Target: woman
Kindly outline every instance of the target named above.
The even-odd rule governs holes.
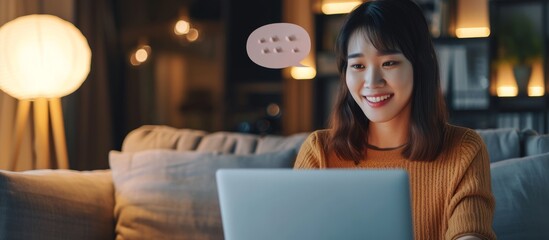
[[[426,21],[420,8],[410,0],[381,0],[365,2],[349,14],[339,34],[336,48],[338,67],[341,77],[339,95],[332,116],[330,129],[314,131],[301,147],[294,168],[405,168],[410,176],[415,239],[495,239],[492,223],[495,202],[491,190],[489,161],[486,147],[478,134],[472,130],[447,124],[447,113],[441,91],[437,61]]]

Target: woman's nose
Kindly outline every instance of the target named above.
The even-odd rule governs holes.
[[[378,69],[371,67],[366,70],[365,73],[364,79],[365,79],[364,83],[364,87],[369,88],[376,88],[384,86],[386,82],[385,81],[382,75]]]

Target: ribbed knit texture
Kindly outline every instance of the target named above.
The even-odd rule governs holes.
[[[357,166],[353,161],[340,159],[332,153],[327,153],[323,150],[327,140],[328,130],[319,130],[311,133],[300,149],[294,168],[401,168],[407,170],[410,178],[410,183],[415,240],[430,239],[434,240],[445,239],[451,240],[467,234],[477,236],[483,239],[497,239],[492,229],[492,224],[495,202],[491,191],[489,157],[485,146],[479,135],[474,130],[448,125],[446,131],[444,142],[446,148],[435,161],[410,161],[401,156],[402,148],[391,150],[378,150],[368,149],[364,160]]]

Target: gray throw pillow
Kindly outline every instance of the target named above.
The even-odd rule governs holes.
[[[12,172],[0,170],[0,239],[6,239],[75,240],[114,239],[114,218],[113,214],[114,202],[114,192],[111,174],[108,170],[85,171],[63,170],[35,170],[23,172]]]
[[[113,176],[116,203],[115,210],[117,239],[223,239],[223,234],[215,174],[217,169],[226,168],[292,168],[297,152],[293,149],[285,151],[253,155],[224,155],[213,153],[189,152],[181,152],[170,150],[150,150],[134,153],[126,153],[111,151],[109,158]]]
[[[549,153],[539,155],[505,160],[491,164],[492,190],[496,200],[496,204],[493,227],[498,239],[514,239],[518,240],[533,239],[549,239]]]
[[[476,131],[481,137],[485,143],[489,154],[490,162],[495,162],[507,159],[513,158],[520,157],[520,148],[521,144],[520,139],[520,133],[517,129],[509,128],[502,128],[500,129],[477,129]]]

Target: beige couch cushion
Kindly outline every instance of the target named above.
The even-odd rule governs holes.
[[[300,133],[287,136],[268,135],[264,136],[252,134],[229,132],[219,132],[209,133],[204,131],[188,129],[179,129],[167,126],[157,125],[145,125],[130,132],[125,139],[122,146],[122,152],[135,152],[153,149],[170,149],[180,151],[215,152],[229,154],[236,154],[240,155],[265,153],[269,152],[282,151],[288,149],[293,149],[298,150],[309,133]]]
[[[243,154],[251,154],[255,153],[255,149],[259,138],[257,135],[236,133],[224,132],[216,132],[205,136],[202,138],[196,150],[200,152],[218,152],[222,153]]]
[[[130,132],[123,141],[122,148],[122,152],[136,152],[151,149],[175,149],[183,151],[186,150],[195,150],[202,137],[206,135],[207,132],[198,130],[188,129],[179,129],[162,125],[144,125]]]

